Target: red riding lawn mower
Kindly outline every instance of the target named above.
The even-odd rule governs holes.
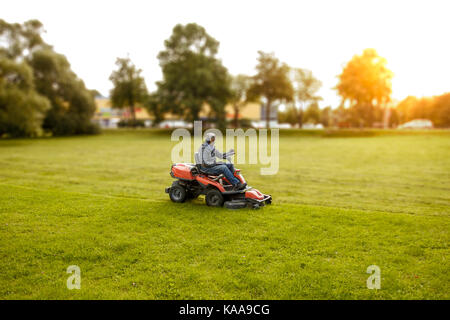
[[[182,203],[189,199],[194,199],[201,195],[205,195],[205,201],[208,206],[220,207],[224,206],[230,209],[238,209],[248,207],[257,209],[267,204],[271,204],[272,200],[272,196],[263,194],[258,190],[248,186],[242,190],[233,190],[233,187],[223,174],[216,176],[208,174],[202,171],[198,152],[195,155],[196,164],[186,163],[176,163],[172,165],[170,175],[177,180],[173,182],[172,186],[165,189],[165,192],[169,194],[170,198],[173,202]],[[241,174],[239,169],[235,169],[234,175],[241,183],[245,184],[245,179]]]

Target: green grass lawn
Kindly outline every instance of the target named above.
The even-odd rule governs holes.
[[[98,136],[27,140],[0,140],[0,299],[334,299],[450,299],[449,250],[450,210],[450,131],[404,134],[367,132],[363,134],[344,133],[280,132],[280,170],[276,176],[260,176],[258,165],[239,165],[251,185],[273,196],[274,204],[259,210],[232,210],[206,207],[202,198],[183,204],[172,203],[163,189],[173,181],[169,175],[171,148],[174,144],[167,133],[147,130],[107,132]],[[366,289],[366,268],[373,263],[381,268],[381,290]],[[81,290],[67,290],[68,265],[78,265],[81,269]]]

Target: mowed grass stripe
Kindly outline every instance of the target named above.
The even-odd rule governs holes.
[[[434,135],[428,133],[409,135],[364,137],[352,138],[323,138],[319,136],[296,136],[289,132],[282,132],[280,142],[280,170],[276,176],[259,176],[259,166],[240,165],[249,183],[274,196],[278,203],[291,203],[374,210],[431,215],[449,215],[450,209],[450,132],[444,132]],[[56,188],[64,190],[127,197],[148,198],[162,200],[167,198],[163,191],[172,181],[168,174],[171,162],[170,153],[174,144],[166,133],[150,131],[123,132],[119,131],[93,137],[78,137],[53,139],[0,141],[0,178],[4,182],[41,188]]]
[[[111,298],[163,299],[167,298],[258,299],[399,298],[448,298],[448,220],[438,216],[417,216],[377,212],[283,204],[256,211],[248,210],[231,211],[224,209],[211,210],[197,201],[180,205],[169,202],[155,202],[110,198],[49,190],[43,191],[0,185],[0,265],[1,299],[28,298],[48,299]],[[368,290],[365,286],[367,265],[378,264],[382,271],[382,290],[376,291]],[[65,283],[68,275],[64,270],[73,263],[82,268],[82,291],[66,290]]]

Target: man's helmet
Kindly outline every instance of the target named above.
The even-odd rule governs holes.
[[[215,141],[215,134],[210,132],[209,134],[208,132],[205,136],[205,141],[208,143],[214,138]]]

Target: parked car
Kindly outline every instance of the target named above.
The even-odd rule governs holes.
[[[410,121],[398,126],[398,129],[429,129],[433,128],[433,124],[432,121],[425,119],[416,119],[411,121]]]

